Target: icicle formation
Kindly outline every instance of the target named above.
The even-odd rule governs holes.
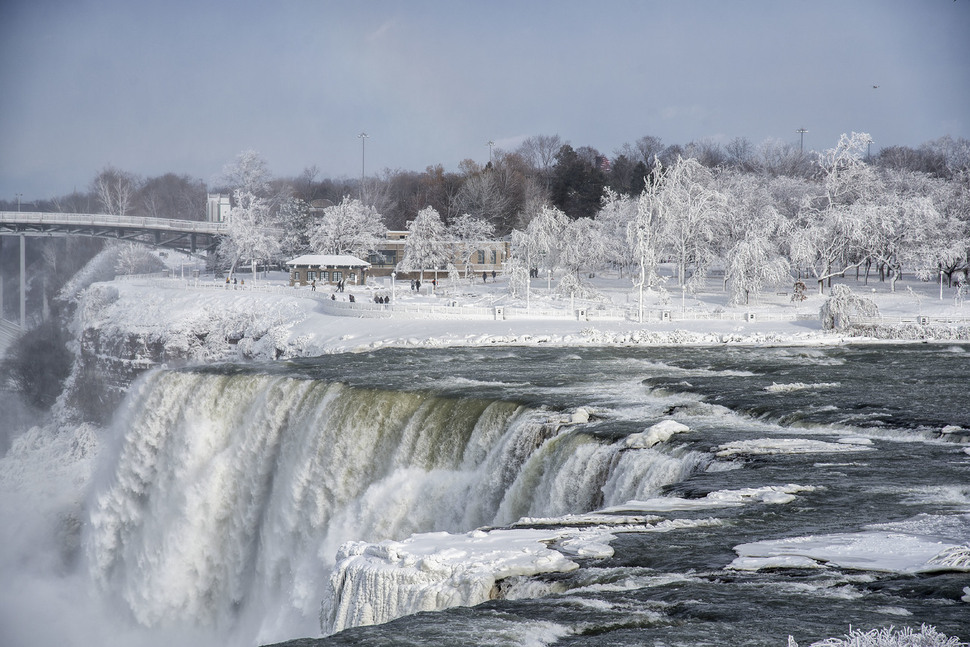
[[[116,429],[121,437],[112,472],[93,497],[87,548],[96,579],[108,590],[119,593],[140,623],[150,626],[185,619],[223,628],[244,614],[259,617],[286,609],[302,618],[316,617],[339,546],[350,539],[382,540],[430,531],[460,532],[489,524],[505,524],[526,515],[558,515],[658,495],[660,487],[683,478],[700,464],[696,456],[679,458],[650,449],[631,451],[619,444],[606,445],[559,417],[512,403],[353,388],[340,384],[278,376],[161,371],[150,376],[130,397]]]

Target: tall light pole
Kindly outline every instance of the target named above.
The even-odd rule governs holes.
[[[489,163],[493,162],[492,161],[492,152],[494,144],[494,141],[490,140],[487,143],[487,144],[489,148]]]
[[[21,210],[21,199],[23,194],[22,193],[18,193],[16,194],[17,200],[17,211],[20,212]]]
[[[361,132],[357,137],[361,139],[362,147],[362,159],[361,182],[360,192],[361,198],[362,203],[364,199],[364,188],[365,166],[365,141],[370,136],[365,132]]]
[[[808,130],[804,128],[800,128],[795,131],[795,132],[800,134],[800,154],[803,154],[803,150],[804,134],[808,132]]]

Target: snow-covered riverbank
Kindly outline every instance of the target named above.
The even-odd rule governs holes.
[[[365,350],[389,346],[550,345],[681,344],[825,345],[849,340],[849,333],[822,330],[817,314],[827,295],[810,294],[805,301],[793,303],[787,293],[768,293],[746,306],[731,306],[713,279],[708,291],[692,295],[647,294],[644,321],[617,316],[623,309],[636,314],[638,301],[627,280],[598,278],[599,303],[554,298],[555,283],[538,281],[529,300],[510,297],[502,277],[488,283],[441,281],[435,295],[425,287],[419,295],[400,280],[393,289],[384,279],[332,295],[323,285],[319,291],[289,287],[281,274],[230,290],[209,279],[128,279],[94,287],[80,319],[81,328],[123,328],[143,337],[146,347],[154,343],[174,355],[203,361],[242,357],[269,359]],[[886,333],[872,337],[915,339],[960,340],[970,320],[970,308],[955,300],[956,288],[944,288],[941,300],[939,285],[917,281],[900,284],[894,294],[887,284],[862,285],[848,280],[846,285],[877,303]],[[443,312],[451,304],[492,312],[496,307],[516,310],[517,316],[461,318],[443,313],[416,314],[413,309],[439,306]],[[393,293],[398,312],[362,313],[337,307],[354,295],[356,304],[372,304],[374,296]],[[574,316],[579,307],[587,309],[589,317]],[[655,313],[667,311],[671,319],[662,321]],[[598,308],[609,312],[612,317],[597,317]],[[927,317],[929,325],[917,324],[918,317]],[[526,308],[535,315],[522,315]],[[410,305],[412,312],[400,312]],[[865,341],[856,335],[851,341]]]

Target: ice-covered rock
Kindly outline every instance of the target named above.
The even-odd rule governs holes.
[[[668,441],[673,435],[690,431],[689,427],[683,424],[673,420],[665,420],[653,425],[643,432],[629,435],[622,442],[625,447],[638,449],[649,448],[661,443]]]
[[[613,536],[603,529],[548,528],[536,529],[516,528],[472,532],[456,535],[443,532],[418,534],[402,541],[385,541],[380,543],[348,542],[341,547],[330,583],[330,596],[324,602],[321,614],[321,627],[324,633],[332,633],[349,627],[382,623],[404,615],[453,607],[475,605],[499,596],[497,582],[509,577],[571,571],[579,566],[565,555],[595,557],[613,554],[607,543]]]

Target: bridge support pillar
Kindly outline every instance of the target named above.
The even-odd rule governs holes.
[[[3,318],[4,312],[3,303],[4,305],[3,292],[3,277],[2,268],[3,248],[3,244],[4,236],[0,235],[0,320],[4,319]]]
[[[20,244],[19,273],[20,277],[19,286],[19,304],[20,326],[22,331],[26,331],[26,246],[25,244],[26,238],[25,234],[20,234]]]

